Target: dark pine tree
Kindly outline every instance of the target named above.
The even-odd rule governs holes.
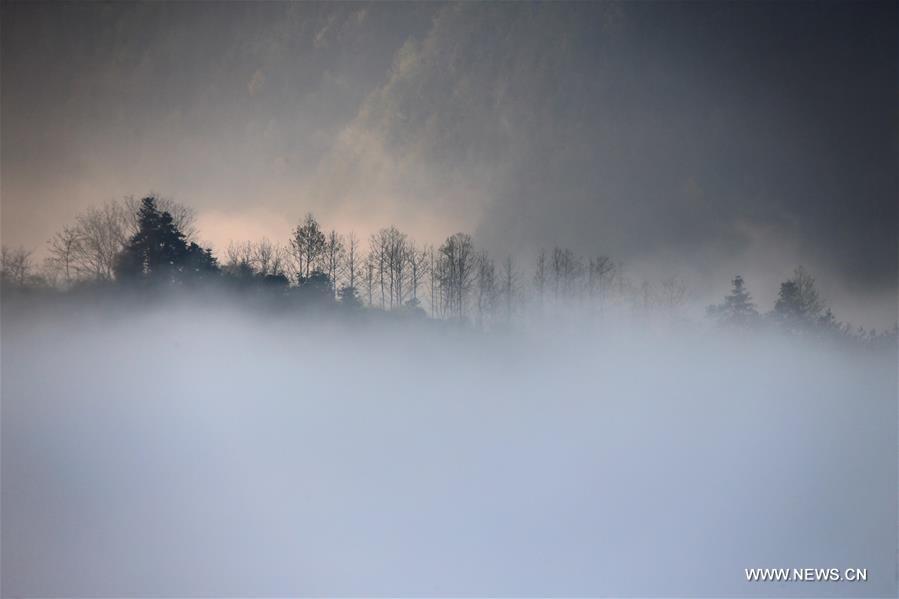
[[[733,286],[729,295],[725,296],[723,304],[709,306],[707,310],[709,315],[723,325],[745,327],[754,324],[759,316],[742,276],[738,275],[732,281]]]
[[[297,294],[305,302],[312,305],[326,305],[334,303],[334,296],[332,282],[327,274],[318,269],[313,269],[308,277],[300,277],[297,289]]]
[[[801,266],[795,270],[792,278],[782,283],[774,308],[772,316],[787,332],[797,332],[813,329],[822,326],[828,328],[836,326],[836,320],[831,313],[826,312],[824,306],[819,297],[814,278]]]
[[[775,315],[780,319],[786,321],[799,321],[803,316],[803,309],[798,285],[792,280],[788,280],[781,284],[778,296],[775,304],[774,311]]]
[[[347,285],[339,290],[338,294],[341,308],[351,311],[356,311],[361,309],[363,305],[359,297],[358,291],[355,286]]]
[[[138,215],[138,225],[137,230],[128,241],[117,259],[115,270],[116,278],[123,281],[134,281],[171,282],[197,279],[218,273],[219,269],[216,260],[209,249],[205,249],[194,243],[187,244],[184,235],[174,223],[170,213],[158,209],[155,198],[147,197],[142,200]]]
[[[192,241],[187,247],[185,256],[181,261],[179,271],[181,275],[189,280],[205,280],[212,276],[218,275],[220,271],[217,260],[212,254],[211,249],[202,247]]]

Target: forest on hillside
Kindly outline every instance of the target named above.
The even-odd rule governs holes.
[[[130,197],[85,210],[48,242],[46,258],[38,264],[28,249],[3,247],[0,279],[6,298],[22,294],[75,294],[87,291],[110,292],[115,289],[210,290],[225,297],[262,299],[300,310],[332,311],[336,314],[389,314],[398,318],[435,319],[466,324],[482,330],[505,328],[533,318],[552,318],[575,310],[579,316],[600,320],[614,314],[651,322],[688,322],[683,309],[687,301],[687,287],[677,277],[637,284],[628,277],[621,263],[608,256],[583,257],[562,246],[538,252],[534,265],[521,265],[508,255],[499,260],[475,247],[470,234],[454,233],[437,247],[420,244],[393,226],[380,229],[364,243],[354,234],[325,229],[309,212],[283,244],[266,239],[229,244],[222,260],[197,242],[199,234],[192,209],[168,199],[150,196],[139,201]],[[759,312],[746,282],[739,273],[732,279],[730,293],[706,309],[706,319],[719,326],[739,330],[765,330],[868,347],[896,347],[899,325],[885,331],[867,330],[839,321],[820,296],[813,276],[799,265],[791,278],[782,282],[771,312]]]

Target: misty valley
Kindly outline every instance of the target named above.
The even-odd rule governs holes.
[[[884,598],[899,595],[899,72],[897,1],[499,1],[0,2],[0,599],[79,598],[459,597]]]
[[[878,596],[894,585],[895,529],[882,526],[896,509],[896,332],[866,333],[839,324],[817,296],[813,278],[802,269],[782,286],[774,311],[760,315],[740,276],[730,293],[697,321],[683,307],[684,291],[669,281],[655,291],[615,279],[612,260],[583,260],[564,249],[541,255],[527,278],[507,260],[505,280],[463,234],[452,237],[437,250],[420,250],[393,228],[374,235],[364,258],[358,246],[340,247],[340,270],[328,270],[328,238],[310,215],[296,229],[302,260],[292,264],[286,251],[263,244],[232,251],[224,265],[184,237],[169,213],[145,199],[126,242],[113,254],[110,279],[86,277],[73,252],[78,281],[48,281],[4,267],[2,415],[4,586],[13,595],[363,595],[514,595],[685,594],[765,594],[767,589],[741,578],[742,568],[791,563],[862,564],[870,574],[863,592]],[[856,593],[857,583],[842,581],[827,588],[833,593]]]

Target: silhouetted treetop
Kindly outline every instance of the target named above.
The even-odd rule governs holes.
[[[732,281],[732,290],[724,299],[722,304],[709,306],[707,310],[709,316],[717,320],[720,324],[745,327],[754,324],[759,316],[742,276],[738,275]]]
[[[815,285],[815,279],[801,266],[795,270],[792,278],[782,283],[779,292],[774,308],[773,315],[786,328],[792,330],[807,328],[816,324],[824,312],[824,308]]]
[[[136,281],[171,282],[185,280],[186,276],[216,274],[219,269],[210,249],[205,249],[192,242],[188,244],[185,240],[185,236],[178,228],[169,212],[159,210],[155,197],[150,196],[143,199],[137,215],[137,230],[128,240],[116,259],[115,272],[116,278],[123,281]]]
[[[0,264],[0,285],[5,290],[47,290],[112,289],[119,283],[202,285],[204,294],[226,294],[270,307],[309,307],[374,316],[375,311],[388,311],[400,318],[428,316],[490,331],[536,319],[565,321],[566,315],[614,325],[617,318],[635,319],[649,327],[686,323],[687,283],[673,274],[657,284],[632,279],[622,265],[603,255],[588,257],[560,245],[538,253],[529,273],[516,267],[510,255],[500,265],[466,233],[451,234],[440,246],[420,245],[395,226],[383,227],[370,236],[366,249],[354,233],[343,235],[332,229],[326,234],[313,214],[308,212],[286,240],[231,242],[223,256],[222,269],[212,251],[191,240],[196,234],[192,209],[151,195],[139,201],[111,202],[79,212],[74,223],[51,239],[43,270],[37,272],[29,250],[4,247]],[[723,302],[707,307],[707,315],[719,324],[749,329],[772,330],[874,346],[896,344],[899,326],[880,334],[844,324],[822,302],[813,277],[801,266],[781,286],[772,311],[760,315],[742,276],[736,275]]]
[[[296,264],[298,277],[309,278],[315,268],[319,266],[319,262],[325,251],[326,238],[319,224],[312,213],[307,213],[302,224],[298,225],[290,241],[291,252]]]

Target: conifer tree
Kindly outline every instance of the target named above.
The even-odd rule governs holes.
[[[116,260],[115,273],[117,279],[125,281],[130,280],[139,280],[159,282],[171,282],[183,280],[201,275],[207,275],[219,272],[217,262],[209,249],[205,249],[194,243],[187,244],[185,236],[176,226],[170,213],[166,211],[159,211],[155,197],[147,197],[142,200],[137,216],[137,230],[128,241]]]
[[[707,310],[709,315],[723,325],[744,327],[753,324],[759,316],[742,276],[738,275],[732,281],[732,290],[724,299],[722,304],[709,306]]]

